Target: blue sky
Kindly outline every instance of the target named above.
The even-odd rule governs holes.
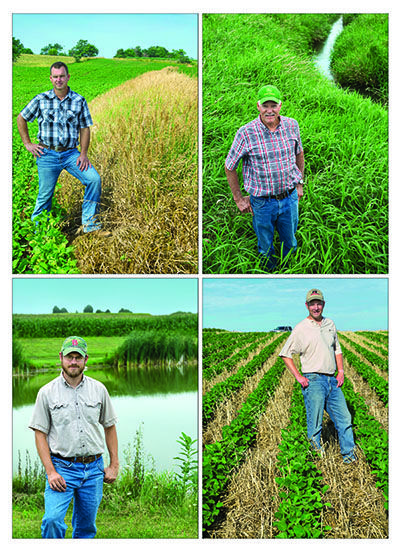
[[[386,278],[298,278],[233,278],[203,279],[203,328],[211,327],[243,331],[268,331],[280,325],[294,326],[308,315],[304,304],[307,291],[314,287],[319,288],[324,294],[326,303],[323,315],[333,319],[339,330],[388,330],[388,282]]]
[[[42,48],[49,44],[60,43],[66,53],[82,38],[99,49],[99,57],[112,58],[120,47],[125,49],[139,45],[143,48],[159,45],[164,47],[169,51],[176,49],[183,49],[189,57],[197,59],[198,37],[197,14],[147,14],[115,13],[108,14],[94,13],[35,13],[13,13],[13,36],[21,41],[24,46],[31,49],[35,54],[39,54]]]
[[[197,279],[189,278],[78,278],[65,277],[67,278],[13,278],[13,313],[30,313],[34,314],[51,313],[55,305],[60,308],[65,307],[68,312],[82,312],[86,305],[92,305],[95,311],[99,309],[103,311],[107,309],[114,313],[123,308],[139,313],[149,313],[153,315],[168,314],[178,311],[189,311],[196,314],[198,310],[197,287]]]

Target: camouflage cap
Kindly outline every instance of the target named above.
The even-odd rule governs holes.
[[[313,288],[307,292],[306,299],[306,303],[308,303],[312,301],[313,300],[318,300],[325,301],[324,298],[323,294],[319,289]]]
[[[67,338],[66,338],[62,345],[61,352],[62,355],[66,355],[72,352],[76,352],[81,354],[84,358],[87,354],[87,345],[86,341],[82,338],[77,336],[72,336]]]

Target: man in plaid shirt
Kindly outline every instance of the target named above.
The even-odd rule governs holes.
[[[230,188],[240,213],[250,212],[253,216],[253,225],[258,241],[258,250],[262,258],[262,265],[269,270],[274,269],[277,261],[274,255],[273,238],[276,227],[282,246],[283,257],[296,250],[297,242],[295,237],[298,221],[298,201],[303,195],[304,158],[298,123],[294,119],[279,115],[282,104],[282,95],[276,87],[268,85],[259,89],[257,106],[260,116],[240,128],[236,135],[225,162],[225,170]],[[249,196],[243,196],[240,188],[237,170],[240,160],[242,161],[243,185]]]
[[[50,80],[53,85],[53,89],[35,96],[20,113],[17,119],[18,129],[22,140],[27,150],[36,158],[39,180],[39,191],[35,207],[31,217],[33,221],[42,211],[51,211],[52,199],[56,183],[60,173],[64,169],[74,176],[85,186],[85,190],[82,208],[82,227],[77,231],[86,233],[96,231],[100,235],[108,236],[112,233],[100,231],[101,226],[97,218],[101,193],[101,178],[90,162],[87,156],[90,140],[90,127],[92,121],[86,100],[81,96],[70,89],[68,83],[70,77],[67,66],[62,62],[55,62],[50,69]],[[29,134],[27,122],[31,122],[38,119],[39,132],[37,136],[39,143],[32,143]],[[76,149],[80,142],[80,152]]]

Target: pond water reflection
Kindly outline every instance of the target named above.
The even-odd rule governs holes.
[[[179,453],[180,447],[177,441],[182,431],[197,440],[198,425],[197,366],[193,365],[176,367],[156,367],[140,368],[116,375],[108,370],[89,369],[86,374],[103,382],[110,394],[118,417],[117,429],[119,442],[119,453],[121,465],[125,464],[124,451],[133,445],[137,429],[141,429],[145,454],[153,456],[155,468],[160,471],[165,470],[177,470],[177,462],[172,459]],[[39,459],[34,444],[34,433],[28,426],[36,396],[39,388],[60,374],[53,371],[51,373],[37,374],[27,378],[14,378],[13,393],[13,472],[17,470],[19,457],[24,468],[27,450],[31,459],[34,461]],[[149,460],[149,469],[152,464]]]

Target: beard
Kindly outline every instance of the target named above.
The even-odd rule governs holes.
[[[76,378],[80,376],[83,372],[85,368],[85,363],[77,364],[72,364],[65,362],[67,361],[62,360],[61,363],[62,369],[65,374],[71,378]]]

